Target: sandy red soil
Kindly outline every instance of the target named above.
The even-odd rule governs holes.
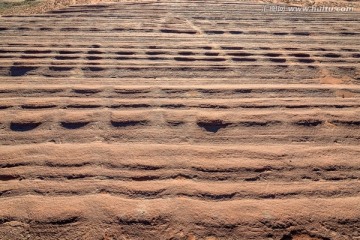
[[[360,167],[359,163],[360,145],[360,73],[359,12],[314,13],[264,12],[264,4],[233,1],[160,1],[143,3],[118,3],[74,6],[37,15],[1,17],[0,27],[0,239],[228,239],[331,240],[360,238]]]
[[[0,15],[24,15],[44,13],[50,11],[63,8],[71,5],[82,4],[87,4],[108,3],[112,2],[129,3],[171,3],[173,0],[42,0],[38,0],[38,4],[26,4],[19,6],[4,9],[0,9]],[[261,3],[266,4],[287,4],[293,6],[311,6],[342,7],[354,7],[354,11],[359,11],[360,7],[360,3],[356,0],[248,0],[247,2]],[[13,0],[5,0],[10,2]]]

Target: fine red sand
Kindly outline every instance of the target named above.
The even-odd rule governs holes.
[[[79,4],[87,4],[108,3],[112,2],[131,3],[169,3],[171,4],[173,0],[37,0],[36,4],[24,4],[20,6],[16,6],[11,8],[0,9],[0,15],[25,15],[43,13],[54,10],[63,8],[67,6]],[[356,0],[246,0],[249,2],[261,3],[266,4],[287,4],[293,6],[311,6],[342,7],[354,7],[354,11],[358,11],[360,8],[360,3]],[[6,0],[8,3],[13,1],[18,2],[23,0]],[[243,3],[247,1],[242,0]]]
[[[0,17],[0,239],[57,239],[162,239],[211,240],[220,239],[341,240],[360,239],[360,110],[360,41],[360,12],[313,13],[264,12],[264,3],[232,1],[173,1],[126,2],[73,6],[37,15]]]

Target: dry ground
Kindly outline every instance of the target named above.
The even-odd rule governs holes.
[[[130,3],[143,2],[141,3],[150,2],[171,2],[171,0],[0,0],[0,15],[23,15],[43,13],[57,9],[60,9],[70,5],[83,4],[91,4],[111,2],[126,2]],[[353,7],[358,11],[360,7],[360,3],[356,0],[250,0],[250,1],[259,3],[282,4],[288,4],[296,6],[328,6],[349,7]],[[2,2],[11,3],[16,3],[15,5],[6,7],[5,6],[1,7]],[[20,1],[24,4],[19,4]]]
[[[79,5],[38,15],[1,17],[0,27],[0,239],[187,239],[214,239],[347,240],[360,238],[360,167],[359,162],[360,142],[360,16],[358,12],[316,13],[286,13],[263,12],[263,4],[234,1],[182,1],[139,3],[116,3],[92,5]]]

